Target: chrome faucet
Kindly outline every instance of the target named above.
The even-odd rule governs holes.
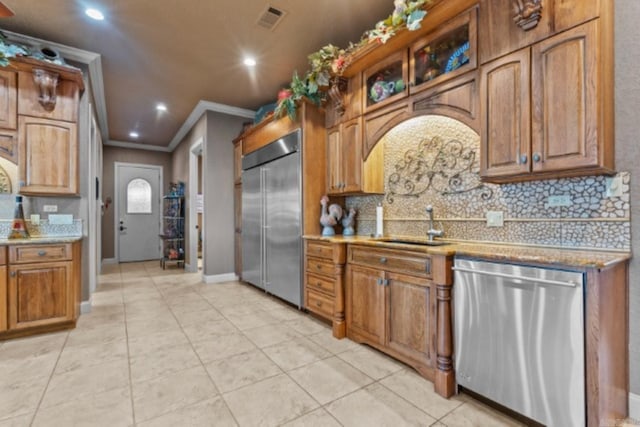
[[[434,228],[433,212],[433,208],[430,204],[426,206],[426,211],[429,217],[429,227],[427,231],[428,241],[432,242],[434,237],[442,237],[444,232],[442,231],[444,230],[438,230]]]

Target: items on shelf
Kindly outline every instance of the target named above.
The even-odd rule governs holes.
[[[162,228],[162,233],[160,237],[162,241],[162,252],[161,265],[164,270],[168,263],[173,263],[180,267],[184,267],[185,252],[184,247],[185,214],[184,203],[184,195],[178,195],[180,191],[184,194],[184,183],[172,184],[171,194],[163,197]]]

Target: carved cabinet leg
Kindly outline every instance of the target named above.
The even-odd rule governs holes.
[[[344,338],[346,335],[345,310],[345,300],[344,296],[345,292],[344,287],[344,264],[340,265],[334,265],[335,276],[335,288],[334,311],[332,326],[333,336],[340,339]]]
[[[435,391],[442,396],[449,397],[455,393],[455,378],[452,358],[453,350],[453,346],[451,310],[451,285],[442,285],[438,284],[436,288],[437,290],[437,346],[436,350],[437,358],[437,365],[434,384]]]

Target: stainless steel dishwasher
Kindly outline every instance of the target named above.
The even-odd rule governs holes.
[[[585,402],[584,310],[584,278],[582,273],[456,258],[454,265],[454,318],[456,379],[458,384],[547,426],[582,426],[586,425]]]

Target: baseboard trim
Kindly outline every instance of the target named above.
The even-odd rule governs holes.
[[[92,305],[91,300],[87,300],[89,301],[85,301],[81,302],[80,309],[80,313],[83,314],[87,314],[91,312],[92,310]]]
[[[225,273],[227,274],[211,275],[203,275],[203,281],[208,284],[220,283],[224,282],[237,281],[238,279],[238,275],[237,277],[235,273]]]
[[[640,395],[632,393],[629,393],[629,417],[635,420],[640,420]]]
[[[104,265],[111,264],[118,264],[118,262],[116,258],[106,258],[102,260],[102,264]]]

